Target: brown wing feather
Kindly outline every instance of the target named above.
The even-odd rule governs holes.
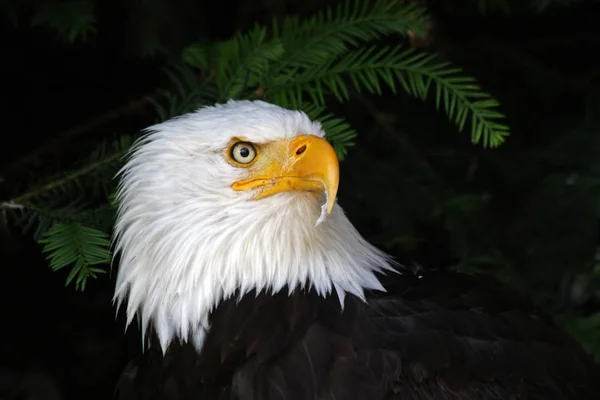
[[[490,400],[494,399],[551,400],[574,400],[600,398],[600,372],[574,341],[535,312],[529,304],[507,289],[486,278],[432,272],[421,279],[411,275],[401,276],[386,285],[388,294],[372,295],[367,304],[349,295],[342,312],[335,294],[323,299],[310,292],[297,291],[288,297],[287,291],[274,295],[249,293],[238,302],[235,298],[223,302],[211,316],[212,329],[206,340],[205,350],[198,356],[190,345],[172,345],[164,359],[158,350],[151,349],[130,366],[119,387],[117,399],[257,399],[315,399]]]
[[[401,356],[404,370],[394,387],[402,399],[566,399],[600,398],[599,370],[570,337],[552,325],[519,296],[488,278],[461,276],[445,273],[433,273],[419,280],[404,277],[391,287],[403,294],[398,298],[387,297],[371,300],[377,332],[385,332],[377,338],[382,347],[395,349]]]

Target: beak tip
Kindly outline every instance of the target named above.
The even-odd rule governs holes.
[[[335,199],[332,201],[328,203],[330,204],[327,204],[327,215],[331,214],[335,206]]]
[[[336,200],[335,196],[331,198],[327,198],[326,201],[322,204],[321,208],[321,212],[319,217],[315,225],[316,226],[318,226],[326,220],[332,212],[335,206]]]

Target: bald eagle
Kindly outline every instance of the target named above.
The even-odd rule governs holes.
[[[320,124],[299,113],[260,101],[228,101],[152,126],[134,147],[120,175],[115,241],[119,264],[114,301],[126,310],[127,326],[136,318],[146,350],[125,369],[116,390],[117,399],[369,399],[463,399],[561,399],[588,400],[600,398],[600,371],[576,344],[507,289],[483,278],[440,272],[418,276],[397,265],[392,258],[364,240],[336,202],[339,178],[339,161]]]

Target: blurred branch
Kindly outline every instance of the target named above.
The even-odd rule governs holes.
[[[369,112],[375,119],[379,125],[383,128],[385,132],[406,150],[410,153],[426,173],[429,178],[434,181],[438,181],[438,174],[422,153],[412,144],[406,135],[400,133],[394,128],[395,116],[388,113],[381,112],[379,108],[374,105],[373,102],[368,99],[364,96],[360,96],[361,101],[366,107]]]
[[[413,145],[407,135],[398,132],[394,125],[396,119],[394,115],[382,112],[375,104],[365,96],[357,96],[370,114],[374,117],[377,122],[389,136],[408,152],[423,170],[432,182],[439,182],[438,175],[433,166],[428,161],[424,155]],[[433,205],[438,203],[438,199],[429,191],[422,187],[422,193],[430,202]]]
[[[157,91],[148,96],[143,97],[132,101],[82,123],[55,136],[51,140],[40,145],[27,154],[16,161],[3,172],[1,176],[5,177],[16,171],[23,169],[28,164],[35,162],[36,159],[45,154],[60,150],[60,146],[64,145],[68,141],[76,137],[89,132],[103,125],[134,113],[150,105],[150,100],[162,96],[162,93]]]
[[[596,32],[565,32],[559,36],[550,36],[538,37],[523,41],[522,44],[536,48],[545,47],[550,47],[554,48],[562,46],[569,46],[574,43],[589,42],[595,42],[600,44],[600,34]]]
[[[566,87],[579,92],[584,92],[588,90],[591,77],[584,74],[579,75],[575,75],[563,72],[554,67],[545,64],[518,47],[494,38],[485,36],[474,39],[471,43],[471,49],[477,49],[476,53],[477,57],[481,57],[481,52],[497,59],[503,59],[535,72],[549,81],[561,86]],[[452,51],[462,52],[466,51],[462,44],[460,49],[459,44],[455,44]]]
[[[12,199],[0,204],[0,207],[5,208],[21,208],[26,207],[29,200],[68,183],[88,174],[107,164],[111,164],[124,156],[129,149],[125,148],[112,154],[106,158],[93,163],[84,165],[81,169],[77,169],[66,175],[60,177],[40,186],[34,187]]]

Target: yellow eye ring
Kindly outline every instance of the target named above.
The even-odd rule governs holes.
[[[255,145],[249,142],[239,141],[230,146],[229,152],[229,156],[232,161],[237,164],[241,166],[248,166],[254,162],[258,154]]]

